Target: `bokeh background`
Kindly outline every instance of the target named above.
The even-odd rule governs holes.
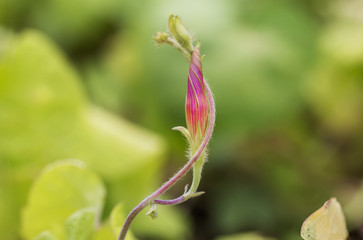
[[[305,218],[333,195],[342,203],[352,239],[362,239],[363,213],[363,0],[325,0],[318,1],[258,0],[190,0],[180,1],[158,0],[147,1],[105,0],[0,0],[0,239],[31,239],[23,228],[22,215],[32,183],[47,164],[63,158],[77,158],[84,162],[101,177],[107,191],[102,219],[106,219],[114,205],[121,201],[126,213],[185,163],[185,140],[171,127],[185,125],[184,108],[188,64],[178,52],[168,46],[155,47],[152,37],[155,31],[167,31],[167,20],[170,13],[179,15],[196,40],[200,39],[204,73],[215,95],[217,114],[217,123],[200,188],[207,194],[175,207],[161,207],[158,220],[153,221],[141,213],[132,227],[133,234],[139,239],[214,239],[229,235],[254,232],[277,239],[298,239],[301,225]],[[188,175],[166,197],[174,197],[183,192],[184,185],[191,181]],[[257,239],[257,235],[248,235],[247,239]]]

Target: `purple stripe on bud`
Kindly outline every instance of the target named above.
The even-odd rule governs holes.
[[[205,90],[205,84],[202,72],[202,66],[200,54],[198,45],[194,50],[192,54],[190,66],[189,70],[187,91],[186,102],[185,106],[187,125],[189,132],[194,140],[197,133],[199,127],[202,135],[204,135],[208,118],[209,108],[208,101]]]

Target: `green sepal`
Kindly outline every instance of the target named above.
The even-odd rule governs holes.
[[[182,133],[186,138],[190,146],[192,146],[193,143],[191,135],[188,129],[184,127],[180,126],[176,126],[178,127],[173,127],[172,130],[176,130]]]

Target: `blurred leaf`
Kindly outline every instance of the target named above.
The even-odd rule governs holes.
[[[94,229],[96,214],[97,214],[94,208],[86,208],[77,211],[70,216],[66,221],[65,226],[68,240],[85,240],[89,239]]]
[[[301,237],[306,240],[346,240],[348,236],[348,233],[344,216],[342,209],[339,203],[335,198],[332,198],[326,202],[321,208],[316,211],[305,220],[301,228]]]
[[[326,27],[322,33],[318,42],[320,53],[317,59],[317,64],[311,73],[307,75],[306,88],[304,92],[311,106],[323,123],[330,131],[343,135],[354,134],[357,130],[361,129],[361,121],[359,121],[363,115],[362,107],[363,97],[363,88],[361,82],[362,77],[363,51],[363,22],[354,22],[341,19],[337,19]],[[347,5],[350,1],[337,1],[344,10],[343,5]],[[357,6],[357,13],[362,4],[352,4],[349,8],[355,5]]]
[[[103,224],[99,230],[95,233],[93,240],[115,239],[118,237],[124,222],[126,218],[125,215],[123,204],[119,203],[113,209],[111,213],[107,222]],[[136,239],[133,235],[131,231],[129,230],[126,237],[126,240],[134,240]]]
[[[110,224],[115,237],[119,237],[118,236],[121,230],[126,217],[123,205],[120,203],[116,205],[112,211],[110,217]],[[126,238],[128,240],[134,240],[135,238],[131,232],[129,231]]]
[[[363,63],[363,23],[339,22],[327,27],[321,36],[320,45],[322,49],[324,54],[331,60],[335,61],[343,65],[348,66],[352,66]]]
[[[102,240],[115,239],[115,237],[109,224],[108,223],[104,223],[106,224],[101,225],[99,229],[93,234],[93,236],[92,240]]]
[[[312,108],[315,112],[325,127],[333,132],[346,135],[356,132],[361,126],[360,116],[363,116],[362,104],[363,100],[363,89],[360,82],[362,74],[353,69],[345,69],[329,61],[322,60],[316,67],[316,68],[310,75],[306,82],[306,89],[305,94]]]
[[[20,206],[24,204],[31,180],[45,164],[56,159],[75,158],[83,160],[94,170],[103,177],[110,190],[105,212],[107,214],[115,203],[123,201],[127,210],[131,209],[148,192],[156,188],[161,179],[161,167],[164,160],[165,144],[161,137],[151,132],[141,128],[102,109],[95,107],[88,103],[80,84],[81,80],[59,50],[48,38],[36,31],[27,31],[18,35],[9,45],[0,61],[0,131],[3,135],[0,139],[0,190],[4,197],[0,199],[1,203],[0,213],[10,217],[7,220],[0,218],[0,234],[8,239],[16,234]],[[176,225],[180,223],[181,211],[169,218],[170,225]],[[183,232],[169,231],[168,234],[179,235]],[[187,229],[173,228],[185,231]]]
[[[95,216],[99,216],[101,212],[105,196],[105,189],[99,177],[85,167],[83,163],[77,160],[64,160],[48,165],[41,175],[37,179],[33,185],[29,196],[27,204],[22,214],[22,234],[27,239],[31,239],[45,230],[50,230],[58,239],[66,239],[66,234],[71,239],[86,239],[95,223]],[[66,221],[66,231],[63,227]]]
[[[33,239],[34,240],[57,240],[51,233],[50,231],[43,231],[43,232]]]
[[[119,203],[113,209],[110,216],[110,223],[113,231],[116,237],[119,234],[122,228],[124,222],[126,218],[125,216],[123,204]]]

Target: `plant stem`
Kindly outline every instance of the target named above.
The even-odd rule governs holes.
[[[208,128],[204,138],[201,143],[199,147],[195,153],[190,159],[185,166],[181,169],[169,180],[153,193],[147,197],[136,206],[130,213],[127,217],[124,223],[119,236],[117,240],[124,240],[127,232],[133,220],[137,215],[141,211],[152,202],[156,203],[161,202],[165,203],[170,202],[170,204],[177,204],[184,201],[185,195],[173,200],[155,200],[164,193],[172,186],[182,177],[188,172],[193,165],[199,158],[204,151],[211,137],[214,128],[215,122],[215,106],[213,96],[211,91],[207,83],[205,81],[206,91],[207,95],[210,106],[210,111],[209,115]],[[167,203],[163,205],[168,205]]]
[[[198,188],[201,178],[201,174],[205,158],[204,156],[205,154],[205,150],[204,150],[196,162],[194,163],[193,168],[193,178],[191,186],[189,190],[185,195],[190,195],[196,192]]]
[[[155,199],[154,202],[155,203],[161,205],[176,205],[181,203],[187,200],[186,196],[184,194],[179,197],[174,199],[168,200]]]

